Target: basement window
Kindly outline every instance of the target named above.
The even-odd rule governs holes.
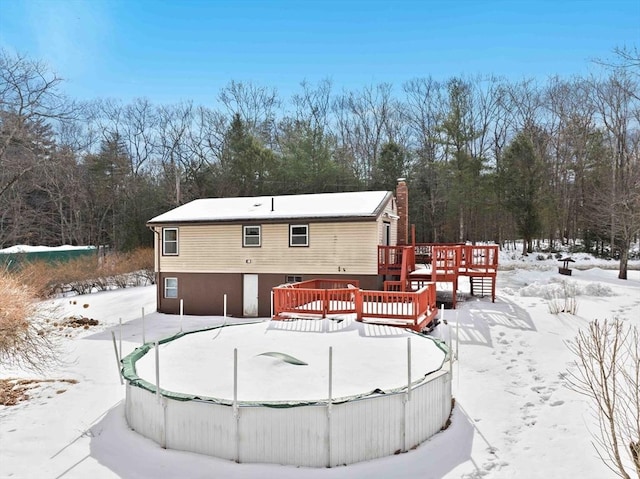
[[[163,228],[162,233],[162,249],[163,255],[178,255],[178,228]]]
[[[304,247],[309,246],[309,229],[308,225],[289,225],[289,247],[297,247],[299,246]]]
[[[243,247],[261,247],[261,228],[258,224],[258,226],[243,226]]]
[[[286,275],[285,278],[285,283],[295,283],[302,282],[302,276],[300,275]]]
[[[178,296],[178,279],[174,277],[166,277],[164,280],[164,297],[170,299],[176,299]]]

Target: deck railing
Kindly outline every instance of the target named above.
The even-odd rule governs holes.
[[[356,286],[358,281],[326,280],[312,280],[273,288],[274,296],[274,319],[286,319],[290,317],[324,317],[335,314],[355,314],[358,321],[366,320],[374,322],[396,321],[395,326],[408,327],[419,331],[432,322],[437,314],[435,283],[424,283],[418,291],[375,291],[361,290]],[[322,289],[322,285],[335,285],[344,283],[344,287]]]
[[[282,316],[282,313],[317,315],[324,317],[328,314],[336,314],[348,312],[353,312],[355,305],[354,294],[359,288],[359,280],[325,279],[314,279],[295,283],[282,285],[273,289],[274,297],[274,316]]]
[[[378,245],[378,274],[383,275],[400,275],[403,269],[403,261],[405,261],[408,266],[408,272],[415,270],[415,249],[411,246],[390,246]]]
[[[469,275],[474,275],[477,273],[482,273],[486,274],[495,273],[498,267],[498,245],[465,245],[463,251],[463,256],[461,264],[462,270],[462,274]]]
[[[465,243],[417,243],[413,245],[415,255],[415,259],[417,263],[424,264],[430,264],[433,256],[433,246],[443,246],[452,247],[461,246]]]

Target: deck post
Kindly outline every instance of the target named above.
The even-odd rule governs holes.
[[[362,321],[363,319],[363,290],[359,289],[353,294],[355,294],[355,298],[356,320],[358,321]]]

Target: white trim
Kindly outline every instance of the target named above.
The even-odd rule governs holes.
[[[261,247],[261,225],[243,225],[243,240],[242,238],[243,244],[242,242],[243,247]],[[250,228],[257,228],[258,232],[257,239],[258,237],[258,243],[256,244],[248,244],[247,242],[247,238],[254,238],[257,236],[255,235],[251,235],[247,236],[247,229],[249,229]]]
[[[173,227],[169,228],[162,228],[162,256],[177,256],[179,253],[179,232],[177,227]],[[175,230],[175,240],[166,240],[166,232]],[[175,243],[175,252],[167,252],[167,247],[166,249],[167,244],[172,244]]]
[[[163,294],[165,299],[177,299],[178,297],[178,278],[174,277],[165,277],[164,280],[164,289]],[[173,296],[168,295],[168,290],[175,290],[175,295]],[[175,286],[171,286],[167,283],[172,280],[175,281]]]
[[[309,224],[289,224],[289,247],[309,247]],[[293,231],[294,228],[305,228],[306,232],[304,235],[300,234],[295,235],[296,238],[300,238],[305,237],[305,244],[298,243],[294,244],[293,240],[294,236]]]

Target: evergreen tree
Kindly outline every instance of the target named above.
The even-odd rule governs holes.
[[[88,237],[90,244],[97,245],[108,245],[115,249],[120,249],[122,245],[123,227],[125,220],[125,213],[128,206],[126,191],[130,169],[130,159],[125,147],[118,134],[113,134],[101,143],[100,151],[96,154],[87,155],[84,162],[85,172],[85,182],[88,220],[88,224],[90,229]]]
[[[394,191],[398,179],[406,176],[406,152],[401,146],[391,140],[382,146],[380,154],[374,167],[372,185],[372,189],[377,190],[381,190]]]
[[[274,181],[274,187],[282,193],[300,194],[343,191],[356,183],[355,178],[344,168],[334,160],[333,155],[335,144],[332,138],[326,135],[320,127],[313,127],[305,122],[299,121],[283,122],[281,127],[279,168]]]
[[[511,212],[516,225],[517,233],[523,237],[524,241],[523,253],[531,253],[533,249],[533,237],[540,232],[541,225],[540,218],[540,190],[543,180],[541,163],[535,152],[534,145],[527,134],[520,132],[506,149],[500,165],[499,176],[499,184],[504,193],[504,208]]]
[[[254,136],[248,131],[239,114],[235,114],[225,137],[219,173],[226,184],[226,190],[221,192],[225,196],[250,196],[270,193],[268,185],[271,176],[275,168],[275,156],[272,151],[262,146]]]

